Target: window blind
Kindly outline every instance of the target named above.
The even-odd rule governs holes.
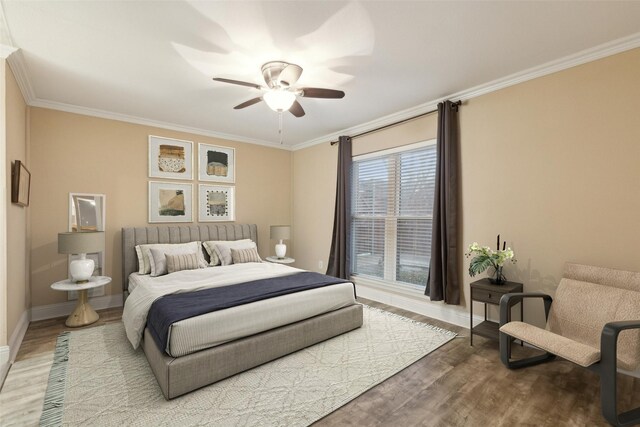
[[[421,147],[372,156],[354,159],[352,173],[352,265],[352,274],[382,280],[388,284],[424,288],[427,280],[431,247],[431,226],[435,184],[436,144],[431,144]]]

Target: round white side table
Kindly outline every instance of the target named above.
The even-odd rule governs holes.
[[[99,316],[89,303],[88,298],[88,290],[109,284],[112,279],[106,276],[92,276],[87,283],[77,284],[68,279],[51,284],[52,289],[60,291],[78,291],[78,298],[76,306],[65,322],[66,326],[71,327],[79,327],[91,324],[98,320]]]
[[[290,264],[295,262],[295,259],[287,257],[281,258],[279,258],[274,256],[265,257],[268,262],[283,264]]]

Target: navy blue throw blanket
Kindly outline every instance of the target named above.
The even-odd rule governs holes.
[[[182,320],[211,312],[284,295],[346,282],[346,280],[313,272],[302,272],[286,276],[257,280],[228,286],[212,288],[191,292],[166,295],[154,301],[149,311],[147,319],[147,327],[161,350],[166,351],[170,326],[174,323]]]

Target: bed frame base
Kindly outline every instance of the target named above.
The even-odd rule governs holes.
[[[327,313],[208,349],[177,358],[171,357],[158,349],[154,340],[146,328],[142,346],[152,370],[166,399],[171,399],[286,355],[360,327],[363,322],[363,309],[359,303]]]

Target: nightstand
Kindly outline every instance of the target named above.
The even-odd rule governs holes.
[[[499,306],[501,297],[508,293],[516,293],[523,292],[523,284],[515,282],[506,282],[502,285],[495,285],[490,283],[489,279],[485,278],[477,281],[470,284],[471,291],[470,314],[470,345],[473,346],[473,335],[475,334],[495,340],[499,340],[499,323],[487,319],[487,304],[490,304]],[[473,328],[473,301],[484,302],[484,321]],[[520,319],[523,320],[523,305],[520,301]]]
[[[287,257],[281,258],[276,257],[272,256],[266,257],[266,259],[269,262],[283,264],[290,264],[295,262],[295,259]]]
[[[52,289],[60,291],[77,291],[78,295],[77,304],[73,311],[66,320],[65,325],[71,327],[79,327],[88,325],[96,322],[99,318],[99,316],[89,303],[88,298],[88,290],[109,284],[112,279],[106,276],[92,276],[87,283],[77,284],[68,279],[51,284]]]

